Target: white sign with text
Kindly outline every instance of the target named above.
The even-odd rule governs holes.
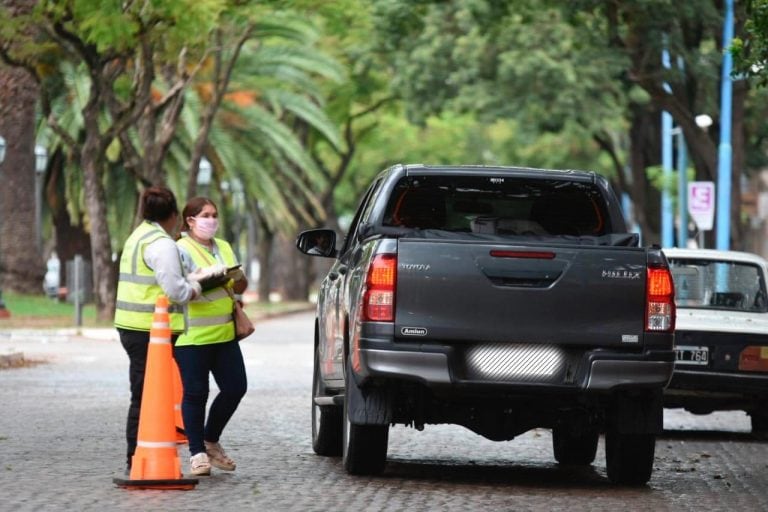
[[[715,182],[707,181],[688,182],[688,211],[691,216],[700,230],[705,231],[712,230],[714,225],[715,203]]]

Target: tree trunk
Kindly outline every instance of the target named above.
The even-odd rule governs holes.
[[[744,79],[733,82],[732,109],[732,159],[731,202],[730,223],[731,227],[730,242],[731,249],[738,250],[743,250],[744,226],[741,216],[741,185],[745,160],[745,141],[744,108],[748,90],[748,85]]]
[[[106,321],[113,317],[116,297],[116,277],[115,268],[112,262],[112,251],[108,228],[105,194],[101,179],[104,160],[101,144],[96,131],[88,130],[81,157],[81,164],[84,175],[85,202],[90,221],[91,259],[95,301],[99,320]],[[98,119],[98,108],[91,113],[93,117],[91,121]],[[84,116],[88,124],[88,113],[84,112]]]
[[[6,139],[6,153],[4,162],[0,163],[0,178],[2,185],[0,192],[0,283],[4,288],[23,293],[42,294],[42,282],[45,270],[40,251],[37,245],[35,214],[35,197],[35,106],[37,99],[37,85],[25,70],[2,67],[0,71],[0,135]]]
[[[294,237],[282,233],[278,235],[275,247],[276,254],[274,259],[275,263],[274,274],[277,281],[275,287],[281,295],[282,300],[289,301],[307,301],[309,295],[310,281],[313,277],[312,260],[318,259],[304,256],[295,248]]]
[[[650,115],[643,106],[633,106],[630,132],[630,154],[629,161],[632,178],[632,183],[628,190],[634,205],[634,217],[640,228],[645,246],[658,241],[658,231],[653,229],[649,220],[647,208],[648,204],[648,196],[647,191],[648,183],[646,172],[647,165],[644,148],[648,139],[649,126],[650,122],[649,117]]]
[[[50,176],[45,192],[46,201],[52,213],[56,245],[56,253],[61,263],[59,279],[60,286],[66,286],[66,262],[74,259],[76,255],[81,255],[84,259],[88,259],[91,253],[91,245],[89,235],[84,226],[82,219],[73,220],[69,214],[65,197],[64,184],[64,157],[62,151],[57,151],[51,158],[51,162],[49,166]]]
[[[272,267],[271,262],[271,255],[274,242],[274,234],[264,222],[259,222],[259,233],[257,247],[257,256],[259,263],[259,271],[258,292],[259,302],[266,303],[270,301]]]

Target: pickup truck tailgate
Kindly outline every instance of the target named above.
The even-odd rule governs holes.
[[[398,245],[398,256],[395,331],[398,339],[426,342],[501,342],[544,343],[562,345],[588,345],[594,347],[642,346],[643,338],[646,284],[646,254],[643,249],[626,247],[546,245],[528,246],[469,241],[453,241],[400,238]]]

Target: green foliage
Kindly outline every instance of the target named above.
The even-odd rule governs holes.
[[[223,0],[156,0],[148,2],[124,2],[117,0],[68,0],[39,2],[35,10],[36,21],[46,21],[54,25],[59,25],[65,30],[78,35],[100,54],[132,52],[140,45],[140,38],[148,33],[155,44],[162,44],[172,56],[182,47],[193,47],[205,44],[209,32],[215,27],[220,15],[230,2]]]
[[[734,55],[735,63],[735,73],[756,77],[758,84],[764,87],[768,84],[768,0],[747,0],[747,11],[748,17],[744,25],[745,37],[735,37],[731,49]]]
[[[645,169],[649,182],[654,188],[660,192],[664,191],[668,192],[674,209],[677,209],[679,188],[679,175],[677,170],[673,170],[665,174],[664,170],[662,166],[652,166]],[[695,181],[696,172],[694,168],[690,167],[686,168],[687,182]]]

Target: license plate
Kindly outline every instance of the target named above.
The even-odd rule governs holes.
[[[709,361],[709,350],[707,346],[675,346],[676,356],[676,365],[707,365]]]

